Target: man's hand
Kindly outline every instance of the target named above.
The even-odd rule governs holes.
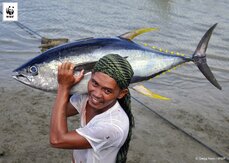
[[[75,66],[74,64],[69,62],[65,62],[58,66],[58,80],[59,86],[64,87],[68,89],[71,89],[72,86],[78,83],[83,79],[84,75],[84,70],[82,70],[78,76],[75,76],[74,73],[74,66]]]

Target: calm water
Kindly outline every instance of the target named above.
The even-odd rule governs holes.
[[[146,27],[159,27],[161,31],[148,33],[138,37],[134,40],[140,44],[145,43],[153,45],[172,51],[176,51],[190,55],[192,54],[205,31],[217,21],[218,25],[214,32],[209,44],[208,51],[208,63],[220,84],[224,87],[221,92],[212,87],[192,63],[183,66],[177,70],[162,76],[152,82],[154,86],[158,89],[166,90],[171,89],[175,91],[174,87],[187,94],[193,89],[205,87],[207,92],[200,92],[204,96],[210,95],[218,98],[222,96],[228,97],[229,93],[228,83],[229,79],[229,58],[228,53],[229,49],[228,45],[229,37],[229,13],[228,9],[229,5],[226,0],[220,0],[216,2],[213,0],[206,1],[202,0],[144,0],[140,3],[136,0],[109,1],[79,1],[67,0],[63,1],[59,0],[46,2],[45,0],[34,1],[18,1],[19,11],[19,22],[29,27],[41,35],[46,37],[53,38],[66,37],[72,41],[87,37],[106,37],[115,36],[137,28]],[[1,85],[8,87],[16,87],[20,84],[11,79],[11,71],[29,59],[39,54],[40,39],[36,36],[30,35],[14,23],[0,21],[0,75]],[[227,106],[227,100],[221,99],[220,105]]]
[[[79,1],[67,0],[63,1],[59,0],[46,2],[45,0],[33,1],[18,1],[19,11],[19,22],[29,27],[41,35],[46,37],[53,38],[65,37],[70,39],[70,41],[88,37],[106,37],[115,36],[137,28],[146,27],[159,27],[161,31],[148,33],[138,37],[134,40],[141,44],[146,43],[150,45],[154,45],[172,51],[176,51],[190,55],[192,54],[205,31],[217,21],[218,25],[213,34],[207,51],[208,55],[208,63],[220,84],[222,85],[224,91],[219,91],[213,87],[209,83],[202,75],[192,63],[184,65],[178,69],[146,83],[149,87],[161,90],[173,90],[173,96],[179,96],[180,90],[184,94],[190,94],[190,91],[194,89],[198,90],[202,97],[210,95],[220,101],[221,107],[227,109],[228,100],[224,97],[229,97],[229,58],[228,54],[229,48],[228,44],[229,38],[229,5],[226,0],[220,0],[216,2],[213,0],[206,1],[202,0],[144,0],[140,3],[136,0],[108,1]],[[11,78],[11,71],[29,59],[39,54],[40,39],[36,36],[29,34],[12,22],[4,22],[0,21],[0,77],[1,85],[7,87],[17,87],[21,85]],[[199,94],[188,97],[191,98],[199,95]],[[200,89],[204,86],[204,92]]]

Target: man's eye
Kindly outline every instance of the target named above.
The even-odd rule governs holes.
[[[98,83],[94,80],[92,80],[92,85],[94,86],[98,86]]]
[[[104,89],[105,94],[109,94],[113,92],[109,89]]]

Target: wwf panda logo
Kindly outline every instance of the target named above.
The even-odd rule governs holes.
[[[14,12],[14,6],[8,6],[10,7],[6,8],[6,12],[8,15],[13,16]]]
[[[3,4],[2,8],[3,12],[2,10],[3,21],[18,21],[18,4],[17,2],[13,2],[7,3],[9,2],[5,2],[1,3]]]

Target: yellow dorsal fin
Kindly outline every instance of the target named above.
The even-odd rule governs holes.
[[[159,30],[158,28],[139,28],[141,29],[134,30],[123,34],[118,37],[126,39],[131,40],[135,37],[143,33],[150,32],[150,31]]]
[[[136,86],[132,87],[134,90],[144,95],[155,99],[166,100],[171,100],[171,99],[160,95],[153,92],[145,87],[146,86],[140,85],[134,85]]]

